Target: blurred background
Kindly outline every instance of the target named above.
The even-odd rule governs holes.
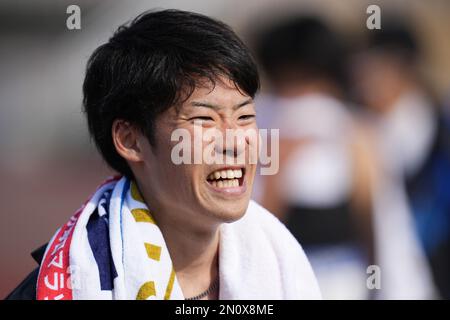
[[[199,12],[222,20],[234,28],[251,49],[260,67],[263,85],[256,103],[260,128],[280,128],[280,172],[275,176],[258,176],[253,196],[282,220],[303,245],[316,273],[325,299],[450,299],[450,18],[450,0],[417,1],[409,0],[372,1],[358,0],[273,0],[107,1],[93,0],[61,1],[1,0],[0,5],[0,253],[0,298],[5,297],[36,265],[29,253],[49,240],[57,228],[65,222],[104,178],[112,173],[100,158],[89,138],[81,109],[81,90],[86,62],[93,50],[108,39],[119,25],[148,9],[175,8]],[[66,9],[71,3],[81,7],[81,30],[68,30]],[[368,30],[366,8],[375,3],[381,10],[381,30]],[[369,265],[380,266],[381,288],[370,291],[367,284]]]

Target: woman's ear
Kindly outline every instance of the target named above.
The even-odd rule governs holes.
[[[143,161],[143,152],[142,147],[140,144],[140,137],[142,134],[139,129],[135,126],[124,120],[120,119],[115,119],[112,125],[112,137],[116,150],[119,154],[122,157],[126,160],[132,162],[139,162]]]

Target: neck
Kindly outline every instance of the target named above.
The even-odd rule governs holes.
[[[157,220],[165,214],[163,213],[155,218],[163,234],[171,256],[177,275],[182,274],[188,276],[195,276],[196,273],[204,274],[212,268],[216,262],[219,242],[219,229],[217,228],[209,232],[199,231],[184,224],[167,222],[164,218]]]
[[[182,289],[183,293],[187,298],[195,296],[203,292],[208,289],[218,276],[219,224],[212,224],[208,227],[205,223],[199,225],[192,222],[199,220],[192,217],[192,213],[182,212],[179,207],[171,209],[157,206],[157,203],[153,196],[140,187],[141,193],[145,201],[157,223],[164,237],[176,273],[177,279]],[[213,292],[209,298],[214,298],[215,296]]]
[[[195,296],[203,292],[208,289],[218,276],[218,261],[219,233],[218,229],[210,234],[196,233],[193,229],[192,233],[186,228],[178,228],[171,226],[164,226],[162,230],[168,247],[177,276],[178,281],[186,298]]]

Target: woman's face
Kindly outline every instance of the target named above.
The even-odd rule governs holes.
[[[203,224],[229,222],[234,221],[242,217],[246,210],[250,199],[256,167],[256,163],[249,161],[251,152],[256,148],[255,140],[244,138],[237,141],[233,139],[225,140],[227,130],[250,129],[257,133],[254,102],[250,97],[241,93],[228,79],[222,79],[213,86],[198,87],[188,99],[180,106],[171,108],[157,118],[155,129],[155,144],[151,147],[147,142],[143,151],[144,163],[142,174],[137,178],[138,182],[148,193],[147,199],[149,207],[169,215],[178,222]],[[224,139],[206,140],[198,139],[199,131],[219,134]],[[223,156],[224,163],[206,163],[203,156],[208,149],[208,155]],[[194,160],[194,154],[200,152],[201,159],[179,164],[180,158]],[[181,132],[183,136],[172,137],[174,132]]]

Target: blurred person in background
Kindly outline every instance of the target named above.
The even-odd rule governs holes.
[[[407,25],[399,19],[390,19],[384,18],[381,30],[368,31],[368,45],[354,60],[353,76],[355,93],[361,104],[365,106],[365,122],[368,134],[371,138],[371,148],[375,150],[377,166],[375,178],[371,181],[372,189],[374,222],[376,233],[377,260],[380,265],[384,279],[381,297],[388,298],[431,298],[435,297],[450,298],[450,247],[450,121],[425,85],[418,68],[421,58],[421,49],[414,35]]]
[[[324,298],[329,299],[365,299],[368,295],[366,288],[366,267],[372,259],[372,243],[370,217],[366,209],[359,205],[362,193],[355,192],[358,186],[358,160],[354,151],[356,126],[346,100],[346,49],[341,37],[316,16],[296,16],[277,23],[256,35],[255,46],[256,56],[267,78],[270,92],[257,101],[259,128],[276,128],[280,130],[280,170],[277,175],[259,178],[262,186],[257,195],[268,209],[285,222],[290,231],[300,240],[313,266]]]

